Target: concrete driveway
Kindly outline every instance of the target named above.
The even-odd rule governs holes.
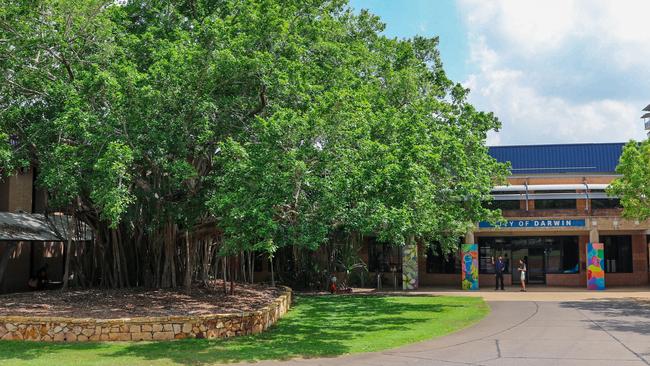
[[[295,360],[282,362],[262,362],[257,365],[333,365],[337,366],[360,365],[546,365],[650,365],[650,298],[647,291],[614,293],[610,292],[569,292],[551,293],[547,291],[522,293],[514,292],[487,292],[481,292],[489,303],[492,311],[485,319],[474,326],[444,337],[382,352],[322,359]]]

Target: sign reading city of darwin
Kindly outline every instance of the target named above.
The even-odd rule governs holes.
[[[508,220],[505,222],[498,223],[494,225],[486,221],[479,222],[479,228],[520,228],[524,229],[529,228],[546,228],[569,227],[585,227],[585,219],[557,219],[529,220]]]

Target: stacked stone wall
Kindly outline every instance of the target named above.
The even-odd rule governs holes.
[[[290,309],[292,294],[291,289],[287,288],[284,293],[263,309],[250,312],[188,316],[148,317],[113,319],[7,316],[0,316],[0,340],[15,340],[67,342],[102,341],[137,341],[168,340],[190,338],[205,338],[214,339],[261,333],[277,322]]]

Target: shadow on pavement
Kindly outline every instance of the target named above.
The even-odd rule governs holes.
[[[559,303],[562,308],[573,308],[584,312],[592,320],[599,325],[592,324],[593,329],[599,329],[601,327],[609,331],[630,332],[637,333],[645,336],[650,335],[650,300],[645,299],[625,298],[619,298],[615,299],[594,299],[590,301],[572,301]]]

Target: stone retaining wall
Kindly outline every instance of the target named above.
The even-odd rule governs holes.
[[[286,291],[269,305],[259,311],[228,314],[217,314],[190,316],[148,317],[113,319],[46,317],[0,316],[0,340],[57,341],[77,342],[88,341],[122,341],[167,340],[189,338],[208,338],[213,339],[260,333],[268,328],[287,312],[291,304],[292,291],[286,287]]]

